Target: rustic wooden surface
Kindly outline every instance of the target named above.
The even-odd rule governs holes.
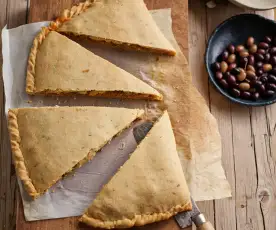
[[[175,35],[183,50],[187,55],[189,50],[189,57],[194,83],[205,99],[218,122],[222,138],[223,150],[223,163],[227,177],[231,185],[233,196],[232,198],[213,201],[200,202],[199,206],[213,224],[217,230],[276,230],[276,203],[275,199],[276,193],[276,173],[275,169],[276,155],[276,104],[267,107],[255,108],[250,108],[234,104],[223,97],[209,84],[207,74],[204,67],[203,55],[208,37],[216,25],[232,15],[247,12],[228,3],[222,3],[214,9],[206,9],[204,0],[189,0],[189,42],[188,44],[187,11],[187,0],[146,0],[147,6],[151,9],[170,7],[173,9],[173,27]],[[77,225],[77,218],[68,218],[60,220],[43,221],[30,223],[24,221],[21,202],[14,202],[17,187],[8,149],[8,143],[3,110],[3,90],[0,94],[1,124],[0,189],[0,229],[7,230],[15,229],[15,213],[16,215],[16,230],[35,230],[66,229],[75,230]],[[0,28],[8,23],[10,28],[26,23],[27,16],[30,22],[52,19],[57,16],[62,9],[70,6],[72,2],[78,2],[78,0],[31,0],[29,15],[27,10],[29,3],[25,0],[0,0]],[[174,230],[178,229],[173,220],[137,229],[151,229]],[[273,18],[273,10],[259,13],[269,18]],[[86,229],[83,225],[78,229]]]

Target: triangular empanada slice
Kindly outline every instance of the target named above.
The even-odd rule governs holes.
[[[107,228],[128,228],[134,226],[139,226],[167,219],[179,212],[189,210],[192,208],[190,199],[190,195],[177,153],[175,140],[169,117],[167,111],[154,125],[147,135],[141,142],[132,154],[129,159],[103,188],[91,205],[79,220],[94,227]]]
[[[96,153],[116,135],[126,128],[130,126],[133,121],[144,113],[144,110],[134,109],[103,107],[43,107],[39,108],[22,108],[9,110],[8,117],[8,125],[14,162],[17,173],[31,197],[35,197],[42,194],[64,175],[69,172],[74,168],[79,167],[94,157]]]
[[[89,51],[75,42],[47,27],[42,29],[38,36],[34,39],[33,46],[31,50],[28,63],[26,85],[26,90],[28,94],[57,94],[59,95],[77,93],[92,96],[117,97],[121,98],[142,99],[147,99],[162,100],[162,95],[157,91],[141,80],[122,69]]]
[[[57,29],[57,31],[65,34],[77,36],[84,36],[93,40],[111,44],[123,48],[135,50],[141,50],[170,55],[175,55],[176,51],[157,26],[149,12],[143,0],[99,0],[95,1],[87,1],[71,8],[70,10],[65,10],[61,16],[56,21],[52,23]]]

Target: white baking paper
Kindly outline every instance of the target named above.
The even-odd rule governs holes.
[[[45,194],[35,200],[31,200],[22,187],[21,183],[19,180],[21,194],[23,201],[25,218],[29,221],[47,219],[58,218],[81,215],[93,200],[101,188],[125,161],[130,153],[135,149],[136,145],[131,128],[116,138],[108,145],[103,148],[101,152],[97,154],[95,158],[79,169],[75,170],[73,174],[60,181],[55,185]],[[5,27],[2,32],[3,56],[3,73],[6,101],[6,113],[9,108],[43,106],[88,105],[119,106],[145,108],[147,113],[151,114],[155,113],[157,107],[155,103],[150,104],[143,101],[128,101],[104,99],[91,98],[83,96],[57,97],[28,96],[25,92],[25,87],[26,65],[30,49],[33,39],[42,26],[48,25],[48,22],[40,22],[21,26],[17,28],[8,30]],[[202,200],[217,199],[231,196],[230,188],[221,165],[221,154],[220,146],[213,152],[205,152],[200,154],[196,152],[190,160],[185,158],[181,146],[178,146],[180,156],[183,168],[191,193],[195,200]],[[107,48],[102,45],[94,44],[82,40],[81,44],[95,53],[105,58],[157,88],[165,95],[173,99],[174,93],[172,86],[164,85],[158,85],[154,80],[156,69],[155,56],[149,54],[134,52],[125,52],[122,56],[122,52],[115,49]],[[169,9],[151,11],[153,17],[167,38],[177,47],[171,28],[171,13]],[[147,75],[151,73],[151,78]]]

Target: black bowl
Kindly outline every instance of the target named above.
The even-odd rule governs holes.
[[[276,24],[274,21],[270,20],[258,15],[252,14],[242,14],[240,15],[234,16],[228,19],[219,25],[214,31],[209,39],[206,50],[205,57],[205,62],[208,74],[211,81],[215,86],[219,92],[234,102],[239,103],[244,105],[255,106],[259,106],[268,105],[276,102],[276,95],[268,99],[260,99],[256,101],[247,100],[239,98],[234,97],[222,88],[218,83],[215,78],[215,73],[212,69],[212,64],[217,61],[218,56],[223,52],[229,44],[239,45],[240,44],[245,44],[248,37],[252,35],[255,39],[256,43],[258,43],[266,36],[276,36]]]

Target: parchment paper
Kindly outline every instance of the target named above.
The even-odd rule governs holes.
[[[144,108],[148,118],[157,117],[163,109],[168,109],[176,138],[178,150],[184,173],[192,195],[196,201],[222,198],[231,196],[231,192],[221,164],[221,142],[216,121],[210,113],[205,101],[192,85],[188,64],[185,57],[180,50],[174,38],[172,30],[170,9],[151,11],[154,19],[165,35],[175,47],[179,53],[174,57],[161,56],[145,53],[123,51],[102,45],[94,44],[90,41],[77,41],[84,46],[99,55],[145,81],[160,91],[165,97],[164,102],[153,102],[103,99],[76,96],[66,97],[48,97],[28,96],[25,92],[25,85],[26,65],[29,52],[34,37],[43,25],[47,26],[48,22],[28,24],[8,31],[5,27],[2,32],[3,56],[3,72],[6,100],[6,113],[8,108],[38,106],[92,105],[117,106],[132,108]],[[126,160],[128,156],[135,148],[136,144],[131,129],[126,131],[120,136],[116,138],[108,145],[91,161],[79,169],[75,170],[73,174],[60,181],[50,189],[47,193],[35,200],[31,200],[22,188],[21,182],[19,181],[26,220],[33,220],[57,218],[81,215],[93,200],[100,189]]]

